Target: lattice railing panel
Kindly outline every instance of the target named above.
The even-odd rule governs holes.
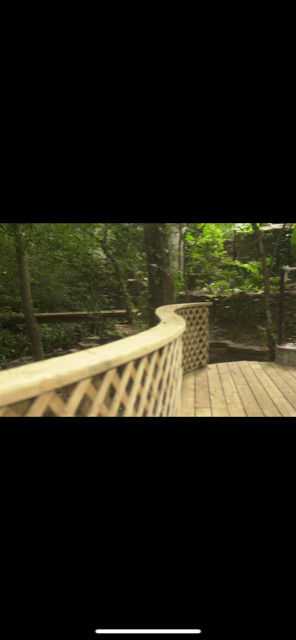
[[[196,305],[192,305],[177,310],[176,313],[186,320],[186,330],[183,336],[183,367],[184,373],[200,368],[206,367],[209,361],[209,306]]]
[[[151,329],[137,335],[106,345],[79,353],[50,359],[39,363],[34,363],[6,371],[0,372],[0,417],[116,417],[174,416],[179,414],[181,393],[182,374],[197,368],[206,366],[209,359],[209,310],[210,302],[197,304],[167,305],[155,311],[161,323]]]
[[[178,339],[146,356],[109,370],[96,376],[79,381],[75,384],[52,390],[35,397],[4,407],[0,408],[0,416],[5,417],[110,417],[114,416],[131,417],[166,417],[178,415],[182,378],[182,336]]]

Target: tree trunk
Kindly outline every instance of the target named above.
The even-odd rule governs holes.
[[[125,279],[122,271],[118,263],[111,253],[107,247],[107,229],[106,234],[104,240],[98,238],[93,231],[87,231],[87,233],[99,243],[107,258],[111,262],[114,272],[116,278],[119,284],[124,301],[124,304],[129,324],[133,325],[134,320],[132,304],[132,301],[128,291]]]
[[[269,270],[267,265],[266,256],[265,250],[263,242],[262,234],[256,223],[251,223],[253,228],[254,233],[257,241],[260,253],[262,265],[264,281],[264,302],[266,318],[266,326],[268,346],[269,347],[271,360],[274,360],[275,354],[275,340],[273,336],[272,327],[272,317],[270,305],[270,275]]]
[[[18,267],[20,289],[22,304],[25,320],[27,333],[31,344],[33,359],[36,361],[43,360],[44,358],[43,348],[40,334],[35,316],[31,292],[29,271],[23,231],[23,225],[20,223],[12,223],[14,232],[16,252]]]
[[[169,246],[166,223],[144,223],[144,230],[148,267],[149,289],[150,295],[150,325],[153,326],[156,324],[155,309],[161,306],[174,303],[174,285],[171,270],[170,263]]]
[[[120,267],[116,260],[108,250],[106,246],[105,242],[101,242],[102,248],[106,256],[110,261],[113,267],[116,278],[120,286],[121,292],[123,297],[125,309],[127,314],[127,317],[129,324],[133,325],[132,302],[127,288],[124,276]]]
[[[116,277],[120,285],[121,291],[123,296],[125,309],[127,314],[127,317],[129,324],[133,325],[133,320],[132,303],[126,284],[125,279],[121,270],[115,259],[109,256],[109,258],[113,265]]]
[[[179,223],[179,232],[178,251],[178,275],[180,278],[182,271],[182,252],[183,236],[182,223]]]

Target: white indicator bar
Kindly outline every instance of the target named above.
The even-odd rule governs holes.
[[[105,630],[97,629],[94,633],[101,634],[108,634],[112,635],[119,634],[186,634],[191,635],[196,634],[200,634],[203,632],[198,629],[193,630],[183,629],[185,630],[180,629],[176,630],[177,629],[134,629],[130,630],[126,629],[117,629],[113,630],[109,629]]]

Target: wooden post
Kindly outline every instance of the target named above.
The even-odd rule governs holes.
[[[289,272],[296,271],[296,267],[284,266],[286,267],[282,267],[281,274],[280,298],[279,324],[279,333],[278,346],[282,345],[284,341],[284,333],[283,329],[284,323],[285,296],[285,284],[287,280]]]
[[[279,333],[278,344],[279,346],[283,344],[283,332],[284,310],[284,300],[285,286],[286,268],[282,266],[281,273],[280,294],[280,300],[279,321]]]

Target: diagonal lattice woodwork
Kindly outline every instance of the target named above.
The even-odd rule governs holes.
[[[178,309],[176,312],[186,320],[186,330],[183,336],[183,367],[184,373],[200,368],[206,367],[209,361],[209,307],[200,305],[187,305],[186,307]]]
[[[60,389],[53,390],[31,399],[5,407],[0,410],[2,417],[110,417],[143,417],[147,416],[162,417],[177,415],[179,410],[179,402],[182,377],[182,337],[147,356],[87,379]]]

